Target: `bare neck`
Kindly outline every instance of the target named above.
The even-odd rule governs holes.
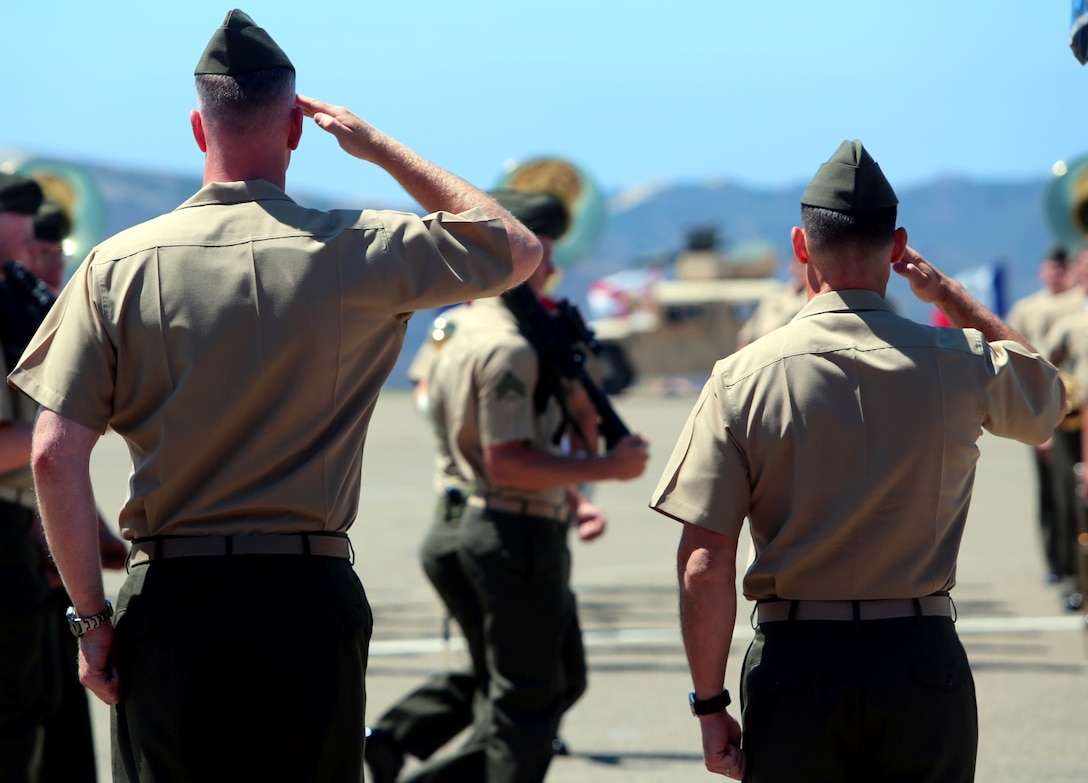
[[[286,181],[287,159],[283,154],[262,153],[260,149],[220,150],[209,147],[205,160],[203,182],[206,185],[212,182],[228,182],[264,179],[284,191]]]

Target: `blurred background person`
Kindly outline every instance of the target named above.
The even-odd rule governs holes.
[[[1041,260],[1038,272],[1043,287],[1014,302],[1008,313],[1007,320],[1010,326],[1036,347],[1044,345],[1049,324],[1061,307],[1060,295],[1071,287],[1068,271],[1068,251],[1061,245],[1051,247]],[[1051,584],[1058,583],[1060,569],[1055,526],[1055,512],[1053,482],[1051,467],[1052,439],[1031,449],[1036,472],[1037,520],[1039,526],[1041,546],[1046,570],[1045,580]]]

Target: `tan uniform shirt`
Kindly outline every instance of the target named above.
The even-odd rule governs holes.
[[[1077,286],[1053,296],[1049,307],[1033,309],[1030,319],[1017,318],[1017,323],[1022,322],[1035,335],[1038,342],[1032,342],[1035,348],[1045,356],[1050,357],[1053,353],[1053,340],[1052,329],[1060,320],[1069,315],[1081,312],[1088,308],[1088,295],[1082,287]],[[1010,319],[1009,324],[1019,331],[1018,326]]]
[[[988,344],[977,331],[929,327],[898,316],[876,292],[846,291],[816,296],[791,323],[716,364],[683,431],[651,501],[651,507],[677,519],[736,537],[747,515],[756,553],[742,585],[747,598],[846,600],[919,597],[954,586],[957,553],[969,505],[982,430],[1036,444],[1051,436],[1060,409],[1057,370],[1012,341]]]
[[[484,448],[517,441],[528,441],[534,446],[554,454],[562,450],[551,441],[563,418],[558,404],[552,397],[541,415],[536,414],[533,404],[533,393],[539,378],[539,363],[537,353],[518,330],[516,319],[499,297],[476,301],[458,320],[456,336],[440,351],[429,378],[432,411],[461,473],[470,476],[478,494],[489,495],[498,491],[489,479],[484,463]],[[557,504],[564,502],[565,490],[559,487],[547,490],[500,490],[502,496],[542,500]]]
[[[414,384],[426,380],[437,353],[453,335],[456,330],[457,319],[464,310],[470,303],[463,303],[444,310],[434,318],[428,334],[417,349],[407,370],[407,378]]]
[[[1042,289],[1016,301],[1010,309],[1006,320],[1009,325],[1031,343],[1036,349],[1041,350],[1047,329],[1056,311],[1056,301],[1060,301],[1058,294],[1051,293],[1048,289]]]
[[[117,235],[94,249],[64,290],[10,379],[45,407],[101,433],[110,425],[128,443],[134,468],[120,526],[128,538],[159,534],[343,531],[352,524],[358,510],[363,442],[379,391],[394,366],[411,312],[501,291],[508,286],[513,265],[502,222],[486,220],[474,211],[459,216],[440,212],[424,217],[388,211],[319,211],[302,208],[269,182],[210,183],[175,211]]]
[[[1088,309],[1083,305],[1088,304],[1082,300],[1082,305],[1080,309],[1066,314],[1057,320],[1050,328],[1047,334],[1046,343],[1048,354],[1057,362],[1067,380],[1068,408],[1072,411],[1082,408],[1088,400]]]
[[[440,351],[444,349],[454,337],[458,318],[471,303],[466,303],[447,309],[435,318],[431,331],[418,348],[409,367],[407,374],[410,381],[414,383],[426,382],[432,367]],[[462,474],[449,448],[447,440],[439,435],[436,439],[435,470],[433,482],[436,492],[442,492],[448,489],[457,489],[467,493],[471,487],[471,480]],[[430,404],[430,390],[426,392],[428,398],[427,413],[429,423],[439,433],[443,431],[442,419],[443,413]],[[438,327],[438,320],[442,319],[441,338],[437,339],[433,336]]]

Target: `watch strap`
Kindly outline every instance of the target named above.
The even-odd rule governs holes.
[[[73,606],[69,606],[66,613],[66,617],[69,628],[74,636],[79,637],[96,628],[110,621],[113,615],[113,608],[111,603],[107,598],[104,608],[100,611],[87,617],[78,617]]]
[[[723,688],[722,692],[717,696],[703,700],[697,699],[694,692],[689,693],[689,704],[693,715],[700,716],[721,713],[731,704],[731,698],[728,690]]]

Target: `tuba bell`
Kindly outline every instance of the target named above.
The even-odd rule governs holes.
[[[59,205],[64,212],[72,228],[67,237],[63,241],[63,248],[67,259],[65,273],[66,280],[93,247],[104,238],[106,231],[106,215],[105,202],[96,183],[87,172],[72,164],[46,158],[20,157],[4,161],[0,169],[34,179],[41,187],[46,199]]]
[[[497,187],[524,192],[549,194],[563,203],[571,217],[570,227],[555,244],[552,253],[553,262],[561,269],[573,265],[593,252],[603,232],[607,216],[607,203],[597,183],[579,166],[563,159],[544,156],[507,164]]]
[[[1088,154],[1069,161],[1059,161],[1052,166],[1053,176],[1047,186],[1045,197],[1045,206],[1048,223],[1057,242],[1074,254],[1088,239]]]

